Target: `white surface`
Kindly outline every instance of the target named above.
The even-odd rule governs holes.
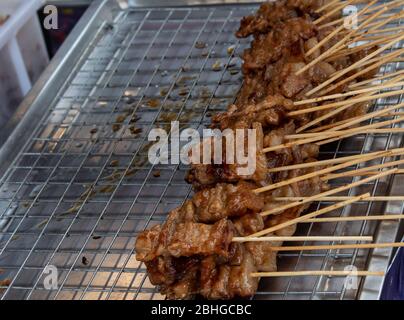
[[[0,28],[0,71],[0,127],[8,121],[14,110],[31,88],[33,83],[37,80],[41,73],[48,63],[48,56],[42,34],[41,28],[37,16],[37,11],[43,4],[43,0],[0,0],[0,15],[9,15],[8,19]]]

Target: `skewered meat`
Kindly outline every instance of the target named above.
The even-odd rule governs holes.
[[[207,223],[216,221],[223,218],[230,217],[230,218],[235,217],[242,216],[249,213],[256,213],[261,211],[264,205],[263,199],[262,195],[258,195],[253,192],[254,186],[250,184],[241,182],[236,186],[229,184],[217,184],[215,188],[205,189],[197,192],[193,198],[193,202],[195,206],[196,216],[199,221]]]
[[[311,14],[316,17],[314,10],[322,5],[323,1],[317,0],[289,0],[285,1],[267,2],[262,4],[256,14],[245,17],[242,19],[240,28],[235,35],[238,37],[246,37],[252,34],[266,33],[281,21],[286,21],[292,18],[302,16],[305,14]]]
[[[309,158],[316,158],[318,155],[318,146],[311,144],[296,146],[267,153],[262,152],[263,148],[276,146],[287,142],[286,135],[295,134],[295,126],[293,121],[290,121],[277,129],[270,131],[266,136],[262,137],[263,133],[261,126],[254,123],[252,126],[257,128],[258,137],[257,142],[256,165],[256,172],[252,175],[238,175],[237,170],[241,165],[233,164],[228,164],[223,160],[223,163],[219,165],[202,165],[204,164],[193,165],[187,176],[187,181],[193,184],[195,189],[199,189],[210,186],[216,183],[234,183],[241,180],[249,180],[258,185],[266,185],[275,181],[279,181],[283,177],[282,173],[268,175],[267,170],[275,167],[288,165],[292,163],[301,163]],[[240,125],[240,123],[248,123],[248,116],[243,117],[233,116],[227,112],[218,116],[216,120],[220,119],[224,120],[223,128],[228,125]],[[281,101],[281,98],[270,99],[270,101]],[[255,117],[252,111],[251,117]],[[274,108],[279,107],[274,104]],[[222,159],[227,159],[224,155]],[[243,122],[242,118],[247,119]],[[262,107],[258,107],[257,110]]]
[[[182,207],[172,210],[168,216],[166,223],[162,226],[158,225],[140,234],[137,238],[136,245],[137,259],[141,261],[150,261],[159,256],[165,256],[169,255],[175,257],[198,255],[209,255],[213,254],[227,258],[228,250],[233,234],[233,225],[225,218],[242,216],[246,214],[260,212],[264,206],[263,197],[253,192],[254,186],[247,183],[240,182],[238,185],[220,184],[213,188],[203,190],[195,194],[192,201],[187,201]],[[211,225],[203,223],[215,223]]]
[[[188,222],[179,224],[174,235],[169,244],[167,249],[171,256],[176,257],[198,255],[210,255],[215,254],[222,257],[228,258],[228,249],[233,237],[233,227],[230,221],[226,219],[223,219],[212,225]]]
[[[251,297],[256,291],[258,286],[259,278],[250,277],[252,273],[257,271],[254,260],[250,252],[242,246],[242,257],[240,265],[230,265],[226,264],[218,265],[213,257],[209,257],[202,260],[201,265],[201,272],[200,285],[201,289],[200,294],[209,299],[230,299],[236,297]]]
[[[238,107],[235,104],[230,106],[227,112],[221,113],[212,118],[213,126],[218,127],[222,130],[229,128],[237,129],[238,128],[251,128],[252,124],[257,122],[261,124],[263,129],[267,129],[269,127],[279,126],[285,118],[287,111],[293,110],[293,102],[280,95],[266,97],[261,103]]]
[[[143,261],[150,261],[159,256],[185,257],[195,255],[210,255],[214,254],[228,259],[228,248],[231,242],[233,235],[233,226],[229,220],[223,219],[212,225],[200,223],[188,222],[181,222],[176,225],[175,229],[169,237],[163,232],[168,229],[166,224],[157,232],[160,228],[154,227],[152,230],[146,231],[139,235],[136,243],[137,259]]]
[[[255,122],[251,125],[251,129],[255,129],[256,139],[256,145],[250,146],[248,139],[248,133],[245,133],[243,145],[240,145],[240,141],[234,138],[233,142],[234,148],[230,155],[234,159],[233,163],[228,163],[227,146],[227,139],[221,140],[222,146],[222,162],[214,165],[214,154],[211,155],[211,164],[192,164],[192,168],[188,173],[186,180],[194,185],[196,189],[223,182],[230,183],[235,183],[240,180],[249,180],[261,185],[267,183],[267,159],[265,155],[262,151],[263,147],[263,131],[260,123]],[[236,158],[233,151],[242,147],[245,149],[244,154],[248,155],[248,161],[243,163]],[[200,145],[201,150],[199,154],[203,155],[203,150],[210,143],[210,150],[214,150],[214,137],[205,139]],[[248,174],[248,166],[255,166],[255,170],[252,174]],[[251,154],[256,155],[251,157]],[[245,174],[240,174],[240,172]]]
[[[252,296],[257,290],[259,279],[250,275],[257,271],[276,271],[276,254],[271,247],[283,245],[281,241],[232,243],[233,236],[247,236],[298,217],[310,204],[299,205],[265,217],[260,213],[290,203],[274,201],[278,197],[308,197],[326,190],[329,185],[317,177],[298,182],[267,192],[263,195],[253,192],[259,185],[273,183],[309,173],[320,168],[298,169],[268,174],[267,168],[314,161],[318,155],[318,146],[311,144],[302,145],[263,154],[263,148],[276,146],[287,142],[286,135],[295,133],[297,125],[305,124],[322,113],[316,113],[288,118],[287,113],[296,108],[291,101],[304,99],[307,92],[339,70],[360,59],[364,52],[320,62],[301,75],[296,75],[297,71],[338,41],[340,37],[336,37],[309,57],[304,54],[333,31],[333,27],[318,29],[313,22],[316,16],[315,11],[324,1],[308,0],[285,0],[274,3],[262,4],[256,15],[244,18],[237,36],[242,37],[254,35],[253,46],[245,51],[243,69],[244,81],[235,105],[230,106],[228,111],[214,117],[212,127],[222,129],[256,129],[258,134],[255,154],[257,158],[257,170],[253,175],[243,176],[237,174],[238,165],[224,164],[204,165],[194,164],[188,178],[199,191],[181,207],[171,211],[166,222],[141,233],[136,242],[137,259],[145,263],[152,284],[159,285],[161,293],[166,294],[168,299],[188,299],[198,295],[208,299],[227,299]],[[363,113],[367,106],[363,104],[357,104],[328,121]],[[292,236],[296,230],[296,224],[273,232],[273,236]],[[213,139],[207,139],[201,145],[205,143],[212,144]],[[344,89],[337,87],[336,92]]]

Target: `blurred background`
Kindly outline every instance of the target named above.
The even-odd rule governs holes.
[[[52,1],[36,0],[0,0],[0,129],[4,127],[9,121],[26,94],[39,77],[48,64],[50,60],[56,53],[89,5],[92,0],[56,0]],[[45,17],[44,8],[48,5],[56,5],[58,10],[58,29],[45,29],[43,22]]]

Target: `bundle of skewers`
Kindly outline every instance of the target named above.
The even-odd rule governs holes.
[[[193,164],[186,180],[194,186],[195,194],[191,199],[169,213],[166,222],[143,232],[136,239],[136,259],[145,263],[151,283],[170,299],[188,299],[198,295],[210,299],[227,299],[253,296],[257,290],[260,278],[269,277],[317,275],[346,276],[350,271],[315,271],[277,272],[277,252],[289,251],[400,247],[403,243],[372,243],[372,236],[294,236],[298,224],[347,221],[401,219],[402,215],[386,215],[325,218],[320,216],[359,201],[402,201],[404,197],[373,197],[368,193],[350,197],[338,196],[343,192],[378,179],[400,173],[398,166],[404,164],[404,160],[398,160],[404,152],[401,148],[318,161],[319,149],[322,145],[360,134],[403,132],[402,128],[393,126],[403,121],[402,104],[394,105],[370,112],[370,108],[376,99],[403,95],[404,71],[377,76],[380,67],[400,61],[404,49],[393,50],[404,38],[402,27],[388,28],[388,24],[403,17],[402,0],[380,5],[374,0],[369,2],[357,1],[282,0],[263,4],[255,15],[243,18],[237,37],[253,36],[252,46],[243,53],[243,84],[234,105],[229,106],[227,111],[212,117],[212,127],[220,129],[256,129],[256,171],[248,176],[237,175],[239,164]],[[345,6],[362,3],[356,15],[356,26],[348,29],[341,11]],[[283,246],[285,241],[326,241],[355,242],[332,245],[296,246]],[[361,177],[354,182],[334,188],[328,182],[342,177]],[[332,201],[336,203],[313,212],[306,212],[315,201]],[[353,166],[362,165],[378,159],[393,159],[382,163],[351,170]],[[356,276],[381,276],[384,272],[360,270]]]

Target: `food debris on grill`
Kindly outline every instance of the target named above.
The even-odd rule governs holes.
[[[151,99],[147,101],[147,105],[152,108],[156,108],[160,106],[160,101],[157,99]]]
[[[8,287],[11,283],[12,282],[11,279],[3,279],[5,280],[0,280],[0,287]]]
[[[82,258],[82,264],[86,266],[87,266],[89,262],[88,263],[88,259],[84,256]]]
[[[1,26],[8,20],[10,16],[8,15],[1,15],[0,13],[0,26]]]
[[[212,65],[212,70],[215,71],[221,71],[223,66],[222,67],[222,63],[218,60]]]
[[[110,166],[113,167],[117,167],[119,164],[119,160],[115,159],[114,161],[113,159],[110,163]]]
[[[134,126],[130,126],[129,129],[131,133],[131,134],[136,135],[136,134],[140,134],[143,130],[142,128],[137,128]]]
[[[203,49],[206,48],[206,43],[199,41],[198,40],[195,44],[195,48],[199,49]]]
[[[227,48],[227,52],[230,56],[231,55],[234,53],[235,47],[233,44],[232,46],[230,46]]]

